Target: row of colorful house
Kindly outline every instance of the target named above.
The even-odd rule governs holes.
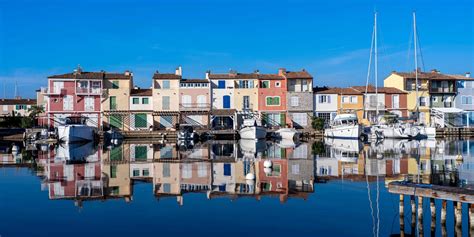
[[[356,113],[362,123],[369,123],[375,120],[377,115],[389,113],[402,117],[413,118],[417,115],[418,120],[426,124],[469,126],[474,125],[474,80],[469,73],[462,75],[443,74],[435,70],[428,72],[392,72],[384,81],[384,87],[375,88],[371,85],[340,88],[313,87],[313,76],[305,70],[293,72],[283,68],[274,74],[265,74],[258,71],[251,73],[240,73],[233,71],[217,74],[207,71],[204,79],[185,79],[182,75],[182,70],[179,66],[174,73],[161,73],[156,71],[151,79],[151,87],[139,88],[134,84],[132,71],[122,73],[96,72],[84,72],[79,66],[73,73],[48,76],[48,86],[37,91],[37,104],[44,107],[46,112],[40,124],[52,127],[65,122],[66,118],[75,116],[86,117],[89,125],[105,129],[112,128],[129,131],[155,129],[174,129],[179,124],[187,124],[197,127],[217,129],[236,129],[242,122],[244,116],[251,115],[260,118],[266,127],[279,127],[292,126],[298,128],[310,128],[312,115],[329,121],[340,113]],[[17,108],[20,114],[25,114],[26,110],[35,100],[4,100],[0,101],[6,114]],[[418,86],[414,85],[418,77]]]

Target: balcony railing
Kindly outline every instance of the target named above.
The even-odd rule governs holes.
[[[431,93],[455,93],[455,92],[454,88],[444,87],[432,87],[430,90]]]
[[[40,90],[42,94],[47,95],[65,95],[67,91],[65,88],[54,88],[42,87]]]
[[[180,111],[205,111],[210,110],[211,107],[209,103],[180,103],[179,107]]]
[[[381,110],[385,109],[385,104],[383,103],[370,102],[366,102],[364,105],[365,109],[368,110],[374,110],[378,109]]]
[[[76,94],[93,94],[98,95],[102,93],[102,89],[100,88],[89,88],[77,87],[76,90]]]

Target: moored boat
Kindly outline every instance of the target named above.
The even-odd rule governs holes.
[[[338,114],[331,123],[328,128],[325,129],[324,134],[325,137],[335,138],[348,139],[358,139],[362,137],[362,128],[358,121],[358,117],[354,114]]]
[[[81,142],[90,141],[94,140],[94,135],[95,129],[85,124],[84,118],[75,119],[71,118],[67,118],[65,125],[59,125],[58,128],[57,133],[59,141],[68,143],[77,142]]]
[[[293,140],[298,138],[299,137],[299,133],[296,129],[292,128],[281,128],[276,131],[275,132],[278,138],[285,140]]]
[[[239,134],[241,139],[247,139],[254,140],[267,138],[266,137],[267,132],[265,128],[257,124],[257,121],[254,119],[244,119],[243,123],[239,131]]]

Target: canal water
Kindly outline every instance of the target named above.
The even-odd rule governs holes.
[[[474,140],[435,140],[415,141],[391,140],[370,144],[347,140],[326,140],[297,143],[265,141],[218,141],[192,144],[129,142],[114,146],[103,146],[91,144],[25,147],[21,144],[4,143],[0,152],[0,236],[136,236],[140,235],[183,236],[257,236],[401,236],[427,235],[441,236],[470,235],[468,203],[462,203],[462,224],[456,224],[453,201],[433,198],[436,217],[432,223],[429,198],[425,197],[422,206],[423,219],[418,218],[418,212],[411,213],[410,199],[418,206],[418,197],[405,195],[402,205],[405,214],[400,218],[400,194],[390,189],[389,183],[414,184],[424,188],[447,187],[451,190],[469,193],[474,185]],[[440,219],[443,203],[447,206],[446,225]]]

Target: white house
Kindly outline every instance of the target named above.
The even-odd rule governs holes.
[[[334,87],[334,89],[322,88],[314,88],[314,115],[321,118],[325,119],[326,123],[333,119],[337,115],[338,105],[338,93]]]

